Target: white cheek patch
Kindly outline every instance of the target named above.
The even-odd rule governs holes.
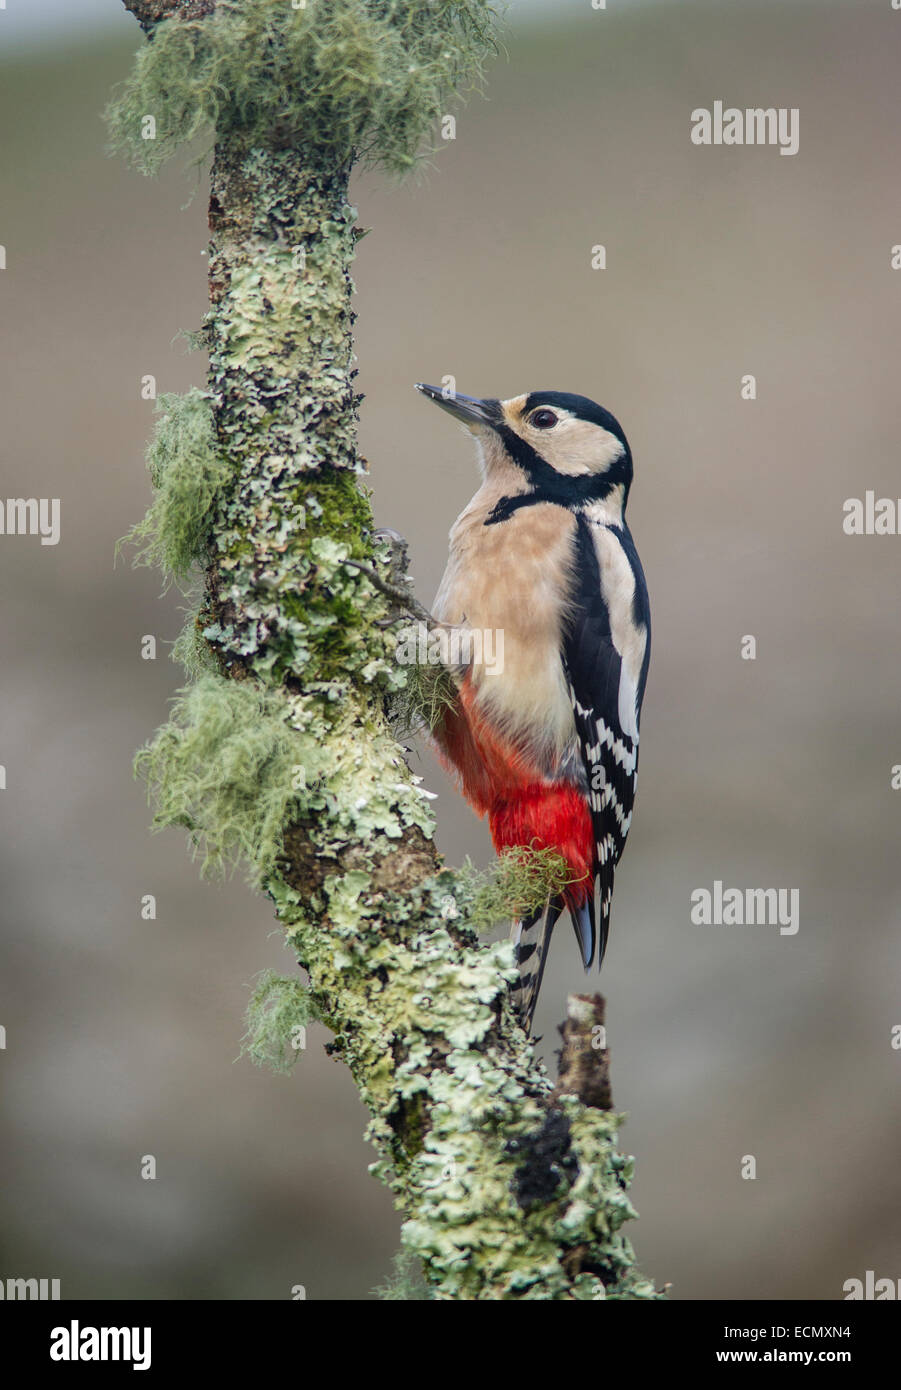
[[[621,441],[608,431],[600,430],[602,439],[597,450],[597,457],[604,467],[608,467],[625,455],[626,451]]]
[[[622,442],[608,431],[599,426],[579,420],[573,420],[568,428],[563,427],[555,439],[556,431],[547,431],[542,439],[534,441],[540,453],[560,473],[569,476],[602,475],[626,453]],[[541,432],[532,431],[533,436]]]

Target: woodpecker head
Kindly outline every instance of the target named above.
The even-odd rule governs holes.
[[[558,391],[538,391],[504,400],[473,398],[419,383],[416,388],[464,424],[477,438],[485,480],[496,478],[511,495],[530,494],[574,508],[591,502],[611,498],[625,505],[632,478],[632,457],[624,432],[612,414],[586,397]]]

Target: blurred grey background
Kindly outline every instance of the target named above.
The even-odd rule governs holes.
[[[840,1298],[847,1277],[901,1277],[900,1055],[890,1044],[900,1013],[898,804],[890,770],[901,758],[898,586],[901,538],[844,536],[842,502],[867,490],[897,497],[899,275],[889,264],[901,231],[896,118],[901,18],[885,0],[588,4],[513,6],[505,51],[426,177],[402,184],[361,173],[354,194],[368,236],[355,263],[363,433],[378,518],[409,537],[419,594],[429,602],[442,570],[447,529],[476,485],[470,443],[410,388],[452,373],[463,392],[502,395],[553,387],[598,398],[623,421],[637,464],[629,515],[651,586],[654,636],[635,824],[621,868],[605,975],[616,1103],[630,1113],[622,1144],[637,1157],[635,1243],[642,1268],[680,1298]],[[12,0],[0,16],[0,159],[2,495],[62,498],[62,543],[0,538],[2,892],[0,1000],[3,1142],[0,1277],[57,1276],[67,1297],[262,1298],[363,1299],[388,1273],[400,1226],[387,1192],[366,1174],[365,1115],[348,1075],[324,1055],[321,1027],[289,1079],[237,1061],[248,989],[261,968],[293,970],[267,903],[241,884],[201,884],[178,833],[154,837],[130,757],[161,721],[181,674],[164,656],[181,623],[179,600],[149,572],[113,564],[113,547],[149,500],[142,455],[153,417],[139,380],[151,372],[164,392],[203,383],[204,362],[175,337],[200,323],[205,301],[205,180],[179,167],[152,183],[105,157],[100,110],[140,39],[117,0],[69,6]],[[788,159],[772,148],[696,148],[689,139],[689,112],[715,102],[800,108],[800,154]],[[800,889],[801,931],[692,925],[689,895],[719,879],[728,886]],[[489,836],[424,752],[446,856],[491,862]],[[568,930],[559,932],[537,1022],[550,1059],[566,990],[584,986]],[[140,660],[141,636],[160,640],[157,662]],[[740,399],[743,374],[757,376],[758,400]],[[157,895],[157,920],[140,919],[144,893]],[[744,635],[757,636],[757,661],[740,659]],[[157,1180],[140,1179],[143,1154],[156,1156]],[[741,1180],[742,1156],[756,1156],[757,1180]],[[590,268],[595,244],[607,246],[607,270]]]

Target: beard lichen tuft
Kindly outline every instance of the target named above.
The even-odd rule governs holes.
[[[470,868],[469,888],[472,896],[468,914],[474,926],[485,929],[505,920],[522,918],[542,909],[547,900],[559,896],[573,881],[572,873],[566,859],[555,849],[518,847],[503,851],[488,876],[480,876]]]
[[[383,1301],[430,1301],[432,1296],[424,1278],[421,1262],[408,1251],[401,1249],[392,1259],[392,1272],[384,1284],[376,1287],[373,1291],[374,1295]]]
[[[253,147],[293,148],[302,143],[340,162],[360,157],[398,172],[408,169],[436,133],[438,123],[452,97],[479,84],[485,61],[496,52],[497,9],[483,0],[310,0],[303,8],[293,8],[288,0],[218,0],[214,12],[199,19],[172,17],[156,24],[151,41],[139,51],[133,71],[105,112],[113,148],[125,152],[142,171],[155,173],[176,148],[214,130]]]
[[[188,611],[183,627],[172,645],[171,659],[181,665],[189,680],[194,681],[204,674],[212,674],[218,671],[217,661],[209,644],[203,635],[203,629],[207,620],[205,608],[195,608]]]
[[[251,681],[231,681],[207,673],[177,695],[170,720],[135,758],[135,773],[147,779],[149,799],[155,807],[154,828],[187,827],[195,857],[200,856],[204,874],[226,871],[244,858],[250,867],[250,880],[259,883],[273,868],[282,850],[285,825],[302,810],[312,742],[288,723],[291,711],[283,692],[263,688]]]
[[[319,1017],[309,991],[297,977],[281,976],[272,969],[260,972],[246,1010],[246,1032],[242,1041],[241,1056],[248,1056],[258,1067],[267,1066],[276,1073],[284,1074],[292,1069],[306,1045],[306,1028]]]
[[[210,396],[195,387],[184,395],[164,394],[158,398],[156,429],[147,450],[147,462],[155,495],[146,515],[119,544],[137,546],[134,564],[159,567],[168,581],[184,582],[208,554],[211,528],[217,499],[234,470],[217,444]]]
[[[388,715],[396,737],[402,739],[424,730],[432,734],[448,711],[456,707],[458,695],[457,685],[450,671],[442,665],[413,661],[405,664],[397,663],[397,671],[404,684],[390,693],[387,706]],[[394,637],[393,642],[396,658],[398,638]]]

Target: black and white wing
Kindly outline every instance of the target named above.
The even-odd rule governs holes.
[[[650,631],[647,594],[643,573],[630,536],[625,528],[600,527],[579,516],[576,536],[577,558],[575,589],[562,655],[571,698],[594,835],[594,889],[583,909],[571,915],[586,968],[596,956],[600,967],[606,949],[615,868],[623,850],[632,820],[637,775],[639,718],[649,657]],[[617,583],[603,586],[597,545],[614,545],[620,548]]]

